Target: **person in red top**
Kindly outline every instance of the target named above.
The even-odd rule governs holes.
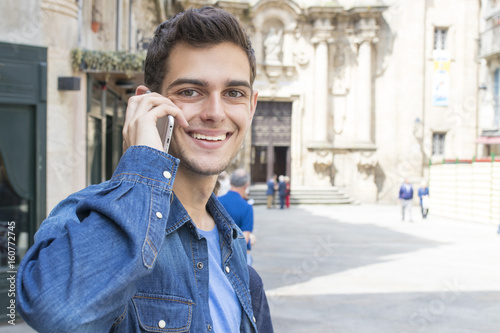
[[[291,191],[290,178],[289,176],[285,176],[285,192],[286,196],[285,199],[286,208],[290,208],[290,199]]]

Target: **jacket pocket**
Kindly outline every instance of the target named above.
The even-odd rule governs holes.
[[[192,307],[194,303],[190,300],[182,297],[164,295],[152,294],[138,293],[133,296],[133,302],[139,323],[142,329],[148,332],[189,332],[192,318]]]

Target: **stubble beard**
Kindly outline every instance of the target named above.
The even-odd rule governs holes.
[[[170,154],[180,160],[180,167],[192,173],[203,176],[211,176],[218,175],[226,169],[229,164],[234,158],[238,152],[239,149],[229,158],[217,162],[220,162],[213,166],[206,165],[204,162],[201,162],[194,157],[187,154],[185,150],[181,149],[175,149],[178,147],[171,147],[171,151]]]

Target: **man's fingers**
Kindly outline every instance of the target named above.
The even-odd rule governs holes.
[[[125,140],[125,146],[140,145],[144,145],[159,149],[161,146],[161,140],[157,131],[155,131],[158,119],[171,115],[175,117],[178,125],[185,128],[189,126],[182,111],[169,99],[157,93],[144,93],[141,89],[142,94],[134,96],[130,98],[126,113],[126,117],[123,132],[123,136]]]

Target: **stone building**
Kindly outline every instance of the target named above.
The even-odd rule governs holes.
[[[480,25],[480,33],[478,57],[480,61],[479,82],[479,105],[478,120],[479,136],[477,140],[478,146],[478,155],[487,156],[500,154],[500,51],[500,1],[490,0],[481,0]]]

